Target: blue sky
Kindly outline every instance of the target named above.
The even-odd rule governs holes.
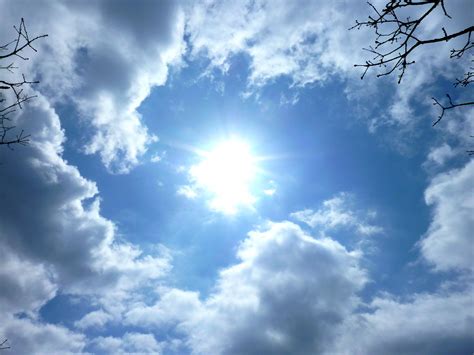
[[[365,18],[370,10],[364,2],[196,1],[3,1],[0,37],[5,44],[16,20],[24,16],[30,33],[49,33],[28,62],[20,62],[22,72],[42,80],[31,89],[38,97],[14,115],[14,122],[32,135],[29,146],[0,150],[3,205],[0,209],[0,283],[4,285],[0,297],[0,338],[6,338],[13,354],[120,353],[201,354],[469,354],[474,351],[472,274],[473,268],[474,164],[464,150],[472,149],[473,112],[471,107],[450,111],[437,127],[430,127],[439,113],[429,99],[450,92],[458,100],[471,96],[471,88],[453,89],[451,82],[469,67],[469,59],[450,60],[449,50],[463,44],[462,40],[420,49],[399,86],[395,77],[376,78],[376,69],[360,81],[361,70],[352,66],[365,60],[363,48],[374,40],[371,30],[346,31],[355,20]],[[450,1],[447,8],[453,19],[436,10],[419,36],[437,36],[442,26],[452,32],[470,25],[470,1]]]

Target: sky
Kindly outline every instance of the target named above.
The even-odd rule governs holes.
[[[363,49],[375,41],[373,29],[347,30],[358,20],[366,19],[372,9],[362,0],[317,1],[243,0],[234,1],[60,0],[0,0],[0,43],[8,43],[15,35],[13,27],[24,17],[29,35],[49,34],[37,42],[27,61],[16,58],[17,74],[41,82],[26,89],[36,97],[11,115],[12,123],[32,136],[28,146],[0,147],[0,342],[7,338],[5,354],[468,354],[474,353],[474,233],[474,160],[465,152],[474,146],[473,107],[447,111],[442,121],[432,128],[439,112],[430,97],[443,98],[447,92],[457,101],[469,98],[473,88],[453,87],[452,82],[472,66],[472,52],[459,59],[450,59],[450,49],[463,47],[465,38],[419,48],[399,85],[395,75],[378,78],[374,68],[361,80],[363,69],[354,66],[369,58]],[[472,26],[473,3],[468,0],[447,0],[448,18],[437,8],[418,31],[423,39]],[[380,9],[386,1],[376,0],[373,4]]]

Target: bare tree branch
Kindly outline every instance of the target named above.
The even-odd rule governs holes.
[[[18,134],[13,133],[16,127],[12,125],[9,116],[18,109],[22,109],[24,103],[36,97],[25,92],[25,86],[39,83],[36,81],[28,80],[23,73],[21,79],[13,80],[0,79],[0,145],[5,145],[11,149],[17,144],[22,145],[28,144],[30,135],[25,135],[23,130]],[[13,60],[18,58],[22,60],[29,60],[24,51],[29,48],[35,52],[38,50],[32,45],[39,39],[47,37],[47,35],[43,35],[32,37],[29,36],[23,17],[18,27],[13,26],[16,33],[15,38],[9,42],[0,46],[0,70],[4,70],[12,74],[18,69]],[[3,60],[8,60],[7,65],[2,65]]]
[[[460,86],[465,87],[474,82],[474,71],[470,71],[474,69],[474,67],[470,67],[470,70],[464,74],[463,78],[459,79],[456,79],[456,81],[454,84],[455,88],[456,87]]]
[[[436,105],[440,107],[442,111],[438,118],[431,126],[435,126],[440,122],[444,115],[446,110],[449,110],[454,108],[463,106],[474,105],[474,101],[470,102],[464,102],[456,104],[454,103],[453,102],[449,94],[446,94],[446,95],[448,99],[449,105],[446,106],[440,103],[436,98],[432,97],[434,101],[433,105]]]
[[[456,32],[448,33],[444,27],[440,29],[440,36],[431,38],[422,38],[419,29],[421,24],[427,22],[436,9],[440,9],[447,18],[452,19],[445,7],[444,0],[389,0],[383,9],[379,10],[371,2],[367,3],[375,14],[368,16],[368,20],[360,22],[356,20],[356,24],[349,29],[373,28],[376,35],[374,45],[364,49],[373,55],[372,59],[368,60],[363,64],[357,64],[353,66],[365,68],[360,79],[363,79],[370,68],[376,68],[383,69],[376,77],[386,76],[398,71],[398,84],[403,80],[407,67],[415,63],[411,56],[421,46],[450,41],[455,38],[465,38],[465,44],[460,48],[451,49],[450,59],[459,59],[474,48],[472,37],[474,30],[474,24]],[[443,104],[433,96],[434,104],[441,108],[441,113],[433,124],[434,127],[442,120],[446,111],[456,108],[474,105],[474,100],[468,100],[464,102],[454,102],[448,93],[448,104]],[[455,79],[454,87],[466,87],[474,81],[474,67],[470,67],[463,77]],[[417,7],[424,8],[417,17],[402,16],[402,11],[407,8],[414,8]]]
[[[25,23],[22,17],[19,27],[14,26],[14,28],[17,33],[17,38],[10,42],[0,47],[0,49],[8,51],[5,55],[0,55],[0,60],[16,56],[24,60],[28,60],[29,58],[22,55],[23,50],[28,47],[32,49],[33,51],[37,52],[36,48],[34,48],[32,44],[38,39],[43,38],[48,36],[47,34],[41,35],[30,39],[28,35]],[[13,43],[15,47],[12,49],[10,48]]]

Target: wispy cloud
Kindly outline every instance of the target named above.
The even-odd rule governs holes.
[[[177,191],[177,194],[185,197],[189,199],[193,199],[197,197],[198,195],[198,194],[195,189],[191,186],[187,185],[182,185],[184,186],[180,186]]]
[[[370,223],[369,221],[375,218],[375,213],[370,211],[366,212],[358,210],[354,210],[351,202],[352,198],[348,193],[340,193],[334,197],[323,202],[321,207],[317,210],[307,209],[292,213],[291,217],[306,224],[312,228],[319,228],[323,230],[329,230],[343,227],[354,229],[358,234],[368,236],[384,232],[382,227]]]

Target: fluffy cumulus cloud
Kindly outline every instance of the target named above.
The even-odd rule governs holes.
[[[296,225],[290,222],[272,223],[266,230],[251,232],[241,245],[237,254],[240,262],[221,271],[213,293],[201,302],[195,293],[187,291],[169,290],[156,305],[148,307],[140,306],[128,313],[127,322],[140,326],[175,322],[177,330],[186,335],[187,344],[193,352],[201,354],[246,354],[283,353],[304,354],[324,351],[332,343],[337,328],[359,303],[356,293],[367,281],[366,273],[359,267],[360,251],[350,251],[331,239],[316,239],[306,234]]]
[[[29,79],[38,77],[42,82],[35,100],[20,111],[10,115],[11,122],[32,135],[30,145],[14,151],[2,148],[0,155],[2,165],[0,177],[2,204],[0,208],[0,241],[1,245],[0,278],[4,290],[0,294],[1,336],[6,338],[16,353],[76,353],[82,351],[87,342],[85,336],[64,326],[44,323],[37,312],[58,293],[92,298],[110,309],[126,297],[130,291],[162,276],[169,268],[169,258],[159,253],[144,255],[138,246],[117,241],[115,224],[100,215],[100,201],[96,184],[84,178],[76,167],[71,165],[62,157],[65,134],[53,105],[59,101],[73,103],[91,133],[85,151],[99,153],[107,167],[116,172],[124,172],[134,165],[153,139],[141,122],[136,109],[148,93],[151,86],[165,83],[168,66],[180,51],[180,12],[172,3],[143,2],[148,11],[147,27],[140,27],[146,19],[129,17],[131,2],[124,2],[112,12],[111,2],[86,3],[53,1],[21,2],[1,1],[0,40],[2,44],[11,40],[13,24],[25,17],[30,34],[49,33],[48,39],[37,44],[42,58],[27,53],[32,59],[21,63],[21,69]],[[98,327],[108,322],[107,315],[96,314],[76,323],[77,328]],[[147,44],[141,49],[135,47],[140,35]],[[153,32],[148,28],[154,21],[162,27]]]
[[[3,245],[0,251],[1,260],[0,279],[0,285],[2,285],[2,291],[0,297],[0,315],[4,317],[10,313],[13,314],[19,312],[29,311],[33,312],[38,310],[45,302],[53,297],[57,291],[57,287],[50,279],[50,275],[47,268],[41,263],[36,264],[28,260],[24,260]],[[27,274],[23,270],[30,270]]]
[[[383,232],[382,227],[369,223],[376,215],[375,211],[364,212],[360,211],[354,211],[353,208],[354,203],[352,202],[353,198],[350,194],[345,193],[341,193],[329,199],[322,202],[322,206],[317,210],[307,209],[292,213],[291,217],[306,224],[311,227],[321,230],[331,230],[339,228],[349,228],[351,232],[356,231],[358,234],[367,236]]]
[[[137,246],[116,240],[114,224],[100,215],[100,209],[96,185],[80,175],[76,167],[70,165],[61,157],[64,134],[60,127],[59,118],[45,99],[40,96],[12,119],[14,123],[34,134],[34,139],[28,147],[14,151],[2,150],[0,158],[2,162],[2,172],[0,179],[3,203],[0,208],[0,239],[2,250],[0,279],[6,288],[0,297],[0,311],[3,320],[0,332],[7,337],[18,353],[44,353],[78,351],[85,345],[84,337],[63,327],[43,323],[37,319],[37,311],[59,291],[70,294],[95,297],[98,302],[109,297],[116,300],[124,297],[130,291],[162,276],[169,268],[169,258],[165,255],[144,255]],[[42,345],[35,348],[35,340]],[[24,314],[20,319],[13,314]]]
[[[0,294],[1,336],[6,337],[16,353],[76,353],[82,351],[86,343],[85,336],[64,326],[43,323],[37,311],[59,293],[91,298],[107,310],[86,315],[74,325],[79,329],[102,326],[114,319],[133,290],[141,288],[169,271],[169,257],[160,252],[146,255],[135,245],[116,239],[116,226],[100,214],[100,200],[96,184],[84,178],[76,167],[71,165],[62,157],[65,135],[54,105],[59,102],[74,104],[89,136],[84,148],[87,153],[99,153],[105,165],[113,172],[126,172],[135,164],[154,138],[148,132],[136,110],[153,85],[161,85],[166,81],[167,66],[179,56],[181,49],[183,18],[178,6],[171,2],[70,2],[57,1],[17,2],[1,1],[0,42],[7,43],[14,34],[12,27],[24,16],[30,34],[49,33],[48,39],[37,44],[41,57],[28,53],[30,60],[21,63],[21,69],[29,78],[41,78],[41,85],[36,87],[38,97],[22,110],[10,115],[13,123],[32,135],[30,145],[14,151],[0,150],[2,197],[0,212],[0,240],[1,246],[0,279],[6,290]],[[157,349],[148,341],[151,350]]]
[[[472,234],[474,223],[474,193],[473,181],[474,175],[474,161],[469,161],[465,166],[459,169],[454,169],[434,177],[425,193],[426,202],[433,207],[433,219],[425,236],[419,243],[423,257],[438,270],[474,270],[474,248],[472,238]]]
[[[137,303],[131,304],[124,317],[124,324],[139,325],[147,327],[158,327],[176,323],[191,318],[200,307],[199,294],[195,292],[173,289],[168,289],[160,290],[160,300],[152,306],[148,306],[144,303]]]
[[[43,262],[53,267],[50,271],[53,277],[69,288],[81,290],[105,288],[111,283],[133,283],[132,279],[126,281],[122,276],[132,274],[134,279],[140,276],[140,271],[157,275],[166,268],[166,259],[140,258],[141,251],[132,245],[124,243],[117,243],[114,239],[115,228],[113,223],[100,215],[100,208],[96,184],[82,177],[76,167],[69,165],[61,156],[64,135],[59,123],[59,118],[45,100],[40,98],[24,109],[16,122],[34,135],[34,140],[29,147],[17,152],[2,151],[1,159],[5,167],[0,179],[3,186],[9,186],[1,193],[5,202],[0,209],[2,243],[18,253],[36,262]],[[100,281],[95,279],[98,274],[102,275]]]
[[[221,272],[216,291],[204,303],[205,312],[198,314],[196,318],[185,324],[185,328],[192,331],[190,339],[193,348],[200,353],[239,353],[256,354],[277,352],[306,353],[322,351],[332,340],[334,330],[342,320],[357,304],[359,300],[353,294],[362,287],[366,280],[366,275],[358,266],[359,253],[347,251],[341,244],[329,239],[315,239],[307,235],[296,225],[289,223],[273,224],[268,230],[261,232],[252,232],[239,249],[238,255],[242,262]],[[212,337],[218,330],[221,336]]]
[[[26,20],[30,33],[38,34],[47,33],[50,37],[38,43],[42,56],[32,56],[27,74],[41,78],[41,91],[52,102],[63,100],[74,103],[82,119],[91,128],[84,147],[86,154],[98,153],[104,164],[113,172],[124,173],[139,162],[139,158],[145,153],[149,144],[156,140],[143,123],[137,109],[155,85],[162,85],[166,82],[169,64],[179,62],[183,46],[184,16],[177,3],[169,1],[97,1],[93,2],[59,1],[12,2],[2,1],[1,41],[13,35],[11,27],[23,16]],[[22,70],[27,69],[24,62]]]
[[[179,337],[173,340],[179,343],[179,351],[200,354],[247,354],[278,353],[305,354],[310,353],[333,354],[421,354],[471,353],[474,348],[474,338],[472,334],[474,303],[470,278],[462,278],[452,283],[446,283],[433,293],[416,293],[402,297],[381,292],[366,304],[358,297],[368,280],[368,274],[361,266],[361,251],[349,251],[331,238],[313,238],[292,222],[269,223],[263,230],[252,231],[236,251],[239,262],[222,270],[210,295],[203,299],[195,292],[173,289],[159,290],[159,299],[155,304],[138,303],[132,304],[124,317],[126,324],[146,330],[166,329]]]
[[[79,320],[74,323],[75,327],[79,329],[96,328],[101,328],[105,326],[109,322],[113,320],[112,314],[107,313],[102,310],[96,310],[98,311],[93,311],[87,314]]]

